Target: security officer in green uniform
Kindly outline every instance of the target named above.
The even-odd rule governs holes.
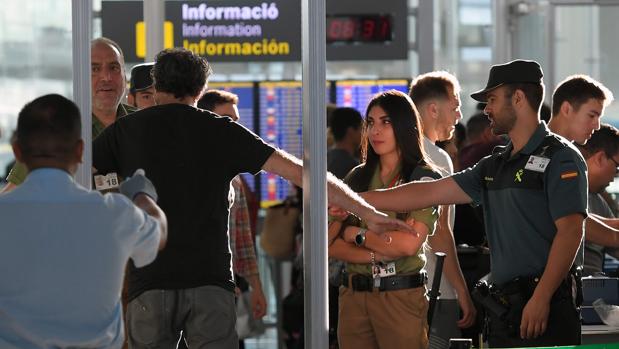
[[[540,64],[533,61],[517,60],[492,67],[486,88],[471,95],[476,100],[487,103],[484,111],[491,121],[493,133],[509,135],[511,141],[505,148],[500,148],[471,168],[440,180],[406,184],[389,190],[370,192],[363,195],[370,203],[383,210],[403,211],[436,205],[474,203],[483,205],[485,223],[491,255],[491,288],[485,303],[491,305],[488,311],[488,339],[490,347],[516,347],[572,345],[580,344],[580,315],[575,293],[580,289],[579,280],[570,271],[583,234],[583,221],[586,216],[587,202],[587,180],[586,163],[576,148],[564,139],[550,132],[544,123],[540,122],[539,112],[544,93]]]
[[[125,95],[126,81],[123,52],[116,42],[102,36],[91,41],[91,67],[92,99],[92,139],[94,140],[103,130],[117,119],[135,111],[136,109],[120,102]],[[20,163],[16,163],[7,177],[8,184],[2,190],[7,191],[11,190],[24,181],[28,173],[27,167]]]

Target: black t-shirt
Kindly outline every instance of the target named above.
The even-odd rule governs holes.
[[[233,291],[234,285],[231,270],[231,257],[227,232],[229,209],[228,196],[231,181],[237,174],[245,172],[258,173],[274,149],[250,131],[226,117],[220,117],[210,112],[181,104],[169,104],[149,108],[139,111],[119,120],[107,128],[93,143],[93,166],[102,174],[114,172],[123,177],[131,176],[136,169],[143,168],[159,194],[158,204],[168,217],[168,243],[153,263],[143,268],[136,268],[131,262],[129,269],[129,298],[133,299],[145,291],[152,289],[180,289],[197,287],[205,285],[216,285]]]

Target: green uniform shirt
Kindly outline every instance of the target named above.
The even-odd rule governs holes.
[[[483,159],[473,167],[453,175],[453,179],[460,187],[475,203],[483,205],[485,226],[490,249],[491,263],[491,280],[498,284],[503,284],[517,277],[538,276],[544,272],[551,247],[557,231],[555,221],[560,218],[577,213],[586,216],[587,206],[587,176],[586,163],[577,149],[563,138],[550,132],[542,122],[524,147],[512,156],[513,144],[501,148],[492,155]]]
[[[396,274],[411,273],[417,273],[425,266],[425,257],[421,248],[416,255],[403,257],[395,260]],[[438,215],[437,207],[431,207],[425,209],[408,212],[407,219],[412,218],[423,223],[428,227],[429,235],[433,234]],[[369,186],[368,190],[385,189],[393,186],[397,176],[399,176],[401,170],[398,166],[388,177],[386,183],[381,180],[379,167],[376,169]],[[347,271],[350,273],[355,273],[367,275],[371,275],[371,263],[363,264],[347,263]],[[412,180],[417,180],[429,177],[433,179],[441,176],[427,169],[424,171],[414,171]],[[389,217],[396,218],[396,212],[385,212]],[[367,228],[366,224],[362,221],[361,226]],[[400,180],[397,184],[403,183]]]
[[[16,163],[11,170],[6,180],[11,183],[16,185],[20,185],[25,179],[28,173],[26,166],[20,162],[16,162]],[[92,138],[93,140],[101,134],[105,128],[105,126],[93,113],[92,118]],[[121,103],[118,107],[117,112],[117,118],[119,118],[136,111],[134,107],[127,105]]]

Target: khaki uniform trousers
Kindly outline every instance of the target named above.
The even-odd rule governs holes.
[[[339,292],[339,313],[338,340],[341,349],[382,349],[403,348],[424,349],[428,348],[428,337],[427,318],[428,304],[425,294],[425,287],[380,292],[376,290],[371,292],[355,291],[351,288],[341,286]]]

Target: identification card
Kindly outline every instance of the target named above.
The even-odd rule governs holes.
[[[532,155],[527,162],[526,166],[525,164],[525,169],[543,173],[547,167],[550,161],[550,159],[548,158],[537,156]]]
[[[396,271],[395,262],[390,262],[390,263],[378,265],[378,276],[381,277],[386,277],[391,276],[396,274]]]
[[[118,177],[116,173],[113,172],[106,175],[94,175],[95,189],[101,191],[113,189],[118,189],[119,185]]]

